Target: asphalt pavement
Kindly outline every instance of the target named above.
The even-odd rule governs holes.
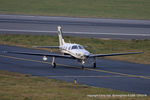
[[[25,55],[15,54],[5,53],[1,51],[18,51],[42,53],[42,52],[47,53],[49,52],[45,51],[26,48],[16,47],[14,46],[0,45],[0,70],[7,70],[13,72],[17,72],[25,74],[29,74],[37,76],[46,77],[65,81],[72,82],[76,79],[81,84],[97,87],[109,88],[112,89],[131,92],[135,93],[146,94],[150,95],[150,69],[150,65],[138,64],[126,62],[111,60],[100,58],[97,59],[97,68],[93,69],[90,64],[86,66],[85,70],[82,70],[81,66],[80,62],[79,64],[76,60],[67,59],[63,59],[57,58],[56,60],[57,66],[56,68],[52,68],[51,63],[52,58],[48,58],[48,61],[44,62],[43,60],[42,62],[42,57],[38,56]],[[133,56],[135,55],[130,55]]]
[[[113,19],[109,19],[89,18],[81,18],[65,17],[61,17],[39,16],[19,15],[0,15],[0,34],[23,34],[42,35],[52,35],[57,36],[57,26],[60,25],[62,26],[64,34],[64,36],[68,36],[87,37],[97,38],[114,39],[150,39],[150,20],[133,20]]]

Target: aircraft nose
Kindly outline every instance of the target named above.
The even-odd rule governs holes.
[[[84,55],[85,56],[89,56],[89,52],[85,52]]]

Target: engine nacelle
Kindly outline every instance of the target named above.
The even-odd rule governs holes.
[[[45,55],[43,58],[44,61],[47,61],[47,57]]]

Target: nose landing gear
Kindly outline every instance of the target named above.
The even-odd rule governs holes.
[[[93,68],[96,68],[96,58],[94,58],[93,64]],[[85,60],[83,60],[81,61],[82,65],[82,69],[84,69]]]
[[[84,67],[85,61],[83,59],[81,63],[82,63],[82,69],[84,69]]]

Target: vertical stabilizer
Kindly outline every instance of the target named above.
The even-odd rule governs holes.
[[[65,43],[62,35],[62,31],[61,26],[56,27],[58,28],[58,32],[59,42],[60,47],[61,46]]]

